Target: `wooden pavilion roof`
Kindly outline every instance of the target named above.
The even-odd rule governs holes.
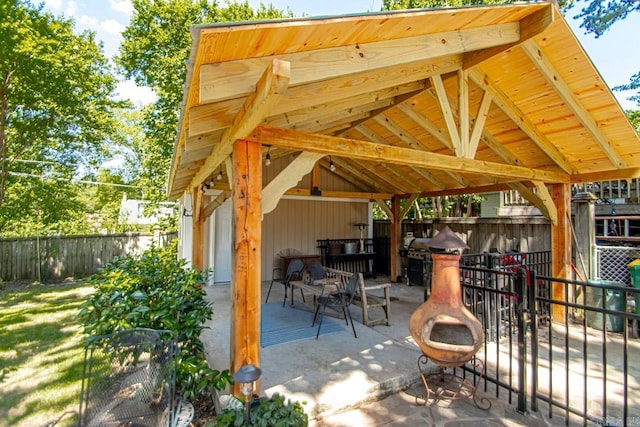
[[[549,215],[553,209],[545,184],[628,178],[640,176],[640,140],[613,95],[553,3],[539,2],[462,8],[430,9],[342,16],[193,26],[193,43],[169,182],[169,197],[175,199],[198,188],[223,171],[236,139],[259,141],[272,158],[302,151],[299,159],[328,168],[330,155],[338,173],[360,190],[349,196],[379,199],[487,192],[515,188]],[[297,173],[301,166],[293,164],[281,173]],[[294,187],[297,181],[282,185]]]

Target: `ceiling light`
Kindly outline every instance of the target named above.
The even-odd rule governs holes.
[[[269,147],[267,152],[265,162],[265,166],[270,166],[271,164],[270,147]]]

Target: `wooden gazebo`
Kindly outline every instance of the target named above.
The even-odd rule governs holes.
[[[233,198],[233,226],[231,371],[247,363],[259,365],[260,309],[260,256],[262,215],[273,209],[285,193],[312,194],[317,170],[336,164],[336,172],[359,189],[348,196],[377,201],[393,221],[391,254],[397,254],[400,243],[401,199],[516,189],[552,222],[552,260],[554,277],[570,277],[570,184],[579,182],[632,178],[640,175],[640,139],[553,2],[536,1],[531,3],[255,22],[193,26],[193,44],[169,183],[169,198],[178,199],[189,193],[193,201],[193,258],[196,265],[202,262],[202,223],[226,198]],[[271,158],[299,153],[275,179],[263,184],[262,163],[268,150]],[[224,170],[225,182],[219,195],[205,206],[200,188]],[[302,177],[311,174],[311,188],[291,190]],[[396,278],[400,265],[399,256],[393,255],[391,276]],[[562,299],[562,289],[554,289],[554,296]]]

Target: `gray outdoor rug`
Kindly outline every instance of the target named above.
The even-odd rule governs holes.
[[[269,304],[263,304],[261,308],[261,347],[265,347],[312,338],[315,339],[317,331],[318,325],[312,326],[313,317],[314,313],[289,307],[289,306],[282,307],[282,303],[273,303]],[[347,326],[343,319],[334,319],[324,315],[320,336],[326,335],[345,330]]]

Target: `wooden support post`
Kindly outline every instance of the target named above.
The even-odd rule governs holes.
[[[261,147],[259,143],[242,140],[236,140],[233,147],[232,161],[233,179],[232,193],[233,209],[233,244],[231,294],[231,340],[230,369],[233,375],[242,365],[251,364],[260,367],[261,269],[261,226],[262,182]],[[241,397],[239,384],[234,384],[233,395]],[[258,384],[254,393],[260,393]]]
[[[571,193],[569,184],[551,184],[551,196],[557,210],[557,225],[551,225],[551,249],[552,277],[562,279],[571,279],[571,209],[570,201]],[[565,301],[565,285],[560,283],[553,283],[551,294],[552,299],[561,301]],[[552,304],[552,317],[555,322],[564,322],[565,318],[565,311],[564,307],[556,304]]]
[[[402,217],[400,213],[400,197],[394,196],[391,201],[391,210],[393,215],[391,219],[390,246],[390,254],[391,258],[390,269],[391,271],[390,278],[392,282],[397,282],[398,277],[402,276],[401,264],[401,260],[399,255],[400,243],[402,239]]]
[[[205,222],[204,207],[202,201],[203,195],[199,193],[200,189],[198,188],[193,190],[192,200],[197,201],[193,204],[194,208],[194,212],[192,219],[192,263],[197,269],[204,270],[204,220]]]

